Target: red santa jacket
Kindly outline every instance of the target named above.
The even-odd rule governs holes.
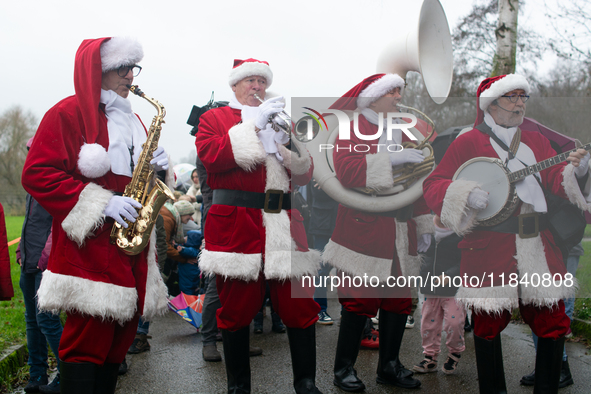
[[[464,238],[459,245],[462,251],[461,276],[479,277],[479,283],[463,283],[456,296],[468,306],[488,312],[499,312],[517,307],[519,298],[526,304],[553,306],[561,299],[573,295],[577,283],[563,281],[559,286],[532,285],[523,283],[519,286],[510,286],[509,275],[517,273],[531,281],[533,274],[541,279],[543,274],[559,274],[561,278],[566,272],[560,251],[555,244],[551,233],[547,228],[534,238],[521,239],[519,235],[479,230],[472,231],[477,224],[475,219],[476,211],[467,206],[467,198],[471,191],[478,186],[477,182],[460,179],[452,182],[452,177],[462,164],[475,157],[498,157],[490,141],[490,137],[476,129],[461,135],[451,144],[439,165],[424,183],[424,196],[430,208],[441,217],[442,222]],[[586,203],[573,173],[575,167],[562,163],[540,171],[542,183],[545,189],[574,203],[581,209],[589,210],[591,205]],[[531,148],[538,162],[556,155],[548,140],[538,132],[522,130],[521,142]],[[533,207],[522,202],[513,215],[533,212]],[[505,274],[503,283],[499,274]]]
[[[360,276],[376,276],[383,282],[391,275],[418,276],[420,268],[420,258],[417,253],[417,235],[433,233],[432,216],[422,197],[413,204],[413,218],[405,222],[399,221],[392,217],[364,212],[360,209],[349,208],[339,204],[335,230],[323,253],[323,260],[347,273]],[[343,186],[349,188],[359,188],[386,189],[393,186],[392,168],[388,152],[384,146],[377,148],[379,138],[372,140],[362,140],[352,133],[350,141],[337,139],[333,154],[336,175]],[[375,135],[378,126],[370,123],[364,116],[359,115],[359,131],[364,135]],[[359,145],[369,145],[369,151],[366,147],[355,149]],[[411,140],[403,134],[403,142]]]
[[[199,264],[202,270],[226,277],[237,278],[244,280],[256,280],[262,269],[267,279],[278,279],[297,278],[303,275],[316,275],[320,261],[319,253],[308,249],[302,215],[296,210],[268,213],[259,209],[213,204],[208,213],[204,229],[205,249],[200,255]],[[225,189],[263,193],[270,189],[281,190],[286,193],[291,190],[290,177],[295,184],[308,184],[313,171],[312,160],[305,148],[294,139],[291,144],[297,144],[300,155],[291,152],[284,147],[280,147],[283,163],[273,155],[267,155],[255,131],[254,121],[241,122],[241,111],[227,107],[207,111],[201,118],[196,143],[198,155],[207,170],[208,177],[207,182],[212,190]]]
[[[14,295],[11,277],[10,259],[9,255],[6,229],[3,206],[0,203],[0,300],[10,300]]]
[[[154,233],[147,249],[135,256],[128,256],[110,242],[110,234],[114,221],[103,214],[104,209],[114,193],[121,193],[132,178],[111,173],[107,150],[109,146],[107,123],[103,105],[99,104],[101,83],[100,45],[105,39],[85,40],[76,55],[75,72],[75,95],[62,100],[46,113],[40,124],[25,163],[22,179],[23,186],[53,217],[53,242],[47,269],[44,273],[38,293],[39,306],[41,310],[56,312],[61,310],[81,313],[122,323],[132,319],[137,310],[147,318],[166,309],[166,288],[161,279],[156,261]]]

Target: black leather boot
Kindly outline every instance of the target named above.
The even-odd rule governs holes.
[[[534,394],[544,394],[557,393],[559,384],[562,366],[562,360],[564,345],[564,337],[556,340],[545,338],[538,338],[538,343],[536,357]]]
[[[322,394],[315,385],[316,361],[316,349],[315,324],[304,329],[298,328],[287,328],[287,333],[291,352],[292,366],[294,377],[294,387],[297,394]]]
[[[354,367],[358,354],[363,332],[365,328],[367,317],[343,310],[341,316],[341,320],[337,345],[334,368],[334,378],[333,383],[344,391],[353,392],[362,392],[365,388],[364,383],[357,377],[357,373]]]
[[[223,346],[224,356],[226,367],[229,394],[237,394],[250,393],[251,389],[251,379],[249,353],[249,328],[248,326],[233,332],[226,330],[222,330]]]
[[[563,388],[573,384],[574,383],[570,370],[568,359],[562,361],[562,365],[560,377],[559,388]]]
[[[119,368],[120,364],[110,363],[106,363],[101,367],[97,367],[96,372],[96,376],[95,381],[94,390],[93,394],[113,394],[116,390]]]
[[[507,392],[504,371],[502,353],[501,339],[499,334],[492,340],[488,340],[474,335],[475,350],[476,356],[478,376],[479,386],[481,394],[506,394]]]
[[[412,378],[413,373],[402,365],[399,359],[399,353],[408,315],[397,314],[380,309],[379,314],[379,330],[380,336],[379,357],[376,382],[380,384],[385,384],[392,385],[404,388],[418,388],[422,384],[419,380]]]
[[[92,363],[72,363],[61,361],[60,366],[60,375],[61,379],[60,384],[61,393],[70,394],[87,394],[92,391],[88,389],[94,387],[96,376],[97,365]]]

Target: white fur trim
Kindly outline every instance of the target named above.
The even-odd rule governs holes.
[[[286,170],[283,166],[278,160],[275,155],[267,155],[265,159],[266,178],[265,191],[272,189],[273,190],[281,190],[286,193],[290,191],[290,179]]]
[[[206,250],[202,250],[199,259],[199,266],[202,271],[207,274],[215,274],[221,276],[225,279],[229,277],[246,281],[257,281],[261,267],[261,261],[262,257],[260,253],[250,254],[235,253],[210,251]]]
[[[517,287],[505,286],[499,286],[495,287],[472,288],[462,287],[459,288],[455,296],[457,301],[468,309],[473,308],[473,312],[485,312],[491,314],[499,314],[506,310],[511,311],[519,306],[518,293]]]
[[[408,226],[407,222],[402,222],[396,221],[396,238],[395,242],[397,255],[399,260],[402,276],[408,277],[411,276],[420,276],[420,268],[422,260],[420,255],[415,256],[409,255]]]
[[[350,275],[362,276],[366,273],[368,277],[377,276],[381,282],[385,282],[391,273],[392,259],[385,259],[369,256],[363,254],[349,249],[335,242],[331,239],[327,244],[322,254],[323,261]]]
[[[464,235],[470,231],[477,224],[476,217],[477,211],[467,206],[467,201],[469,193],[479,186],[477,182],[460,179],[452,182],[449,186],[445,195],[441,213],[441,221],[444,225],[452,230],[459,235]]]
[[[482,92],[479,101],[481,110],[485,111],[493,101],[497,99],[506,93],[518,89],[523,89],[526,95],[530,93],[530,86],[527,80],[523,76],[516,74],[509,74],[495,82],[486,90]]]
[[[433,221],[434,215],[430,214],[418,215],[420,216],[413,217],[413,219],[416,223],[417,227],[417,235],[419,236],[425,234],[433,234],[435,231],[435,227]]]
[[[405,80],[397,74],[386,74],[381,78],[373,82],[360,93],[356,101],[358,108],[363,109],[369,107],[369,105],[383,96],[390,91],[398,87],[401,89],[401,93],[402,95],[405,84]]]
[[[61,311],[85,314],[105,320],[114,320],[122,324],[132,319],[136,312],[138,295],[135,288],[119,286],[112,284],[59,274],[46,270],[43,274],[41,284],[37,293],[39,310],[56,314]]]
[[[146,287],[146,292],[144,301],[143,316],[144,321],[149,321],[156,316],[162,315],[167,311],[168,291],[160,273],[156,258],[157,260],[156,245],[156,233],[155,228],[153,228],[150,239],[147,261],[148,269]]]
[[[77,162],[78,168],[83,176],[93,179],[101,177],[109,171],[111,167],[110,159],[106,150],[102,145],[96,143],[90,144],[82,144],[79,154],[78,163]]]
[[[585,197],[581,191],[574,172],[575,168],[572,164],[568,164],[564,169],[562,173],[563,177],[563,181],[562,184],[564,188],[566,194],[570,202],[577,206],[580,210],[591,212],[591,203],[587,203]],[[587,185],[591,184],[591,175],[588,174]]]
[[[122,66],[129,65],[133,65],[139,63],[143,58],[144,54],[141,44],[136,39],[128,37],[113,37],[101,45],[100,51],[101,55],[102,71],[105,72],[116,69]]]
[[[239,124],[232,127],[228,133],[232,147],[234,158],[238,166],[248,172],[252,171],[256,166],[264,161],[266,156],[266,153],[255,131],[254,120],[250,120]]]
[[[294,138],[291,139],[291,144],[296,146],[298,150],[299,154],[294,151],[290,151],[284,145],[279,145],[280,154],[283,158],[283,163],[284,167],[291,171],[292,174],[297,175],[301,175],[306,174],[309,170],[312,164],[312,160],[310,155],[306,147]]]
[[[391,166],[388,154],[384,152],[380,152],[375,154],[369,154],[365,156],[367,168],[366,171],[366,187],[375,190],[380,190],[392,187],[394,183],[392,173],[392,166]]]
[[[273,74],[270,68],[267,64],[256,62],[246,62],[237,67],[233,68],[229,75],[229,86],[231,87],[243,79],[250,76],[260,76],[264,77],[267,81],[267,88],[272,85],[273,78]]]
[[[61,226],[71,240],[82,246],[86,237],[90,236],[95,229],[103,225],[105,216],[103,212],[110,199],[115,194],[94,183],[89,183],[82,191],[79,196],[78,201],[63,221]]]

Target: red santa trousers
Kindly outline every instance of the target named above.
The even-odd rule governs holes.
[[[312,286],[302,287],[302,280],[266,280],[261,273],[257,281],[246,281],[235,279],[225,279],[220,275],[216,276],[217,288],[222,307],[218,309],[217,314],[218,329],[235,331],[249,325],[254,317],[260,310],[266,290],[266,283],[269,284],[271,301],[275,312],[279,315],[285,325],[289,328],[306,328],[318,321],[319,306],[313,299],[314,290]]]
[[[375,317],[380,308],[388,312],[399,314],[410,314],[412,306],[411,291],[409,287],[400,288],[381,283],[376,286],[355,286],[360,280],[352,280],[355,278],[345,274],[344,277],[350,277],[352,281],[347,281],[343,280],[337,290],[339,301],[346,310],[353,313],[370,317]],[[337,274],[342,277],[342,271]]]
[[[86,315],[75,313],[68,313],[66,323],[61,338],[59,348],[59,357],[61,361],[72,363],[92,363],[101,366],[106,363],[113,363],[118,364],[122,362],[136,335],[139,319],[139,314],[122,326],[117,321],[106,321]]]
[[[519,307],[522,318],[529,325],[531,329],[538,337],[556,340],[566,335],[570,324],[570,320],[565,312],[564,302],[561,299],[556,307],[551,308],[547,307],[537,307],[530,305],[523,305],[520,300]],[[505,309],[501,314],[473,313],[474,327],[474,334],[479,337],[487,340],[491,340],[497,336],[509,323],[511,318],[511,313]]]

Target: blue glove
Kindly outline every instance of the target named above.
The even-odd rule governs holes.
[[[169,166],[168,157],[163,147],[159,147],[154,151],[153,155],[153,159],[149,162],[154,166],[154,170],[157,172],[163,170],[167,170]]]
[[[135,222],[135,219],[138,215],[137,209],[141,209],[143,207],[140,203],[129,197],[117,196],[112,196],[103,212],[105,216],[111,217],[118,223],[125,228],[129,227],[125,220],[126,218],[131,223]]]

